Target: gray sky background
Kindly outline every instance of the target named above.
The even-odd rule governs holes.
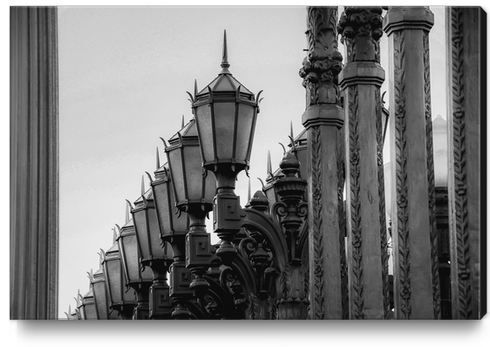
[[[124,225],[125,215],[125,198],[133,202],[140,196],[141,178],[145,171],[152,172],[156,169],[156,147],[159,147],[161,164],[167,161],[160,138],[168,139],[180,129],[183,114],[187,123],[192,114],[186,91],[192,92],[195,78],[200,89],[214,79],[220,71],[223,31],[227,30],[230,70],[236,78],[254,93],[264,90],[256,128],[250,173],[252,193],[262,187],[257,177],[265,178],[267,150],[271,151],[273,167],[277,167],[283,154],[279,142],[287,145],[291,121],[296,135],[302,130],[301,117],[305,107],[305,92],[298,74],[306,49],[306,11],[304,7],[213,7],[59,7],[60,147],[60,262],[59,317],[64,318],[70,304],[74,310],[77,290],[83,295],[90,289],[86,272],[99,267],[99,249],[107,250],[113,243],[113,228],[115,224]],[[445,54],[442,7],[435,7],[436,24],[431,32],[431,68],[433,115],[445,114]],[[242,205],[246,204],[248,179],[241,172],[237,186]],[[382,40],[382,64],[388,74],[386,36]],[[147,175],[144,186],[148,187]],[[384,101],[390,102],[387,94]]]

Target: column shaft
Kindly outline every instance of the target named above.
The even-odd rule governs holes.
[[[58,272],[58,96],[57,27],[57,8],[17,7],[10,7],[10,116],[11,138],[10,161],[10,319],[53,319],[57,318]]]
[[[384,71],[379,64],[379,39],[382,35],[381,24],[381,7],[368,8],[360,7],[346,7],[339,24],[343,42],[346,46],[348,62],[339,77],[340,84],[344,90],[346,119],[345,126],[347,207],[346,211],[348,248],[349,288],[349,318],[354,319],[387,319],[389,314],[389,293],[388,270],[387,235],[384,195],[382,105],[380,94],[380,87],[384,80]]]
[[[430,101],[429,56],[428,34],[433,24],[433,14],[425,7],[394,7],[389,9],[384,21],[384,30],[388,33],[390,49],[390,72],[392,79],[390,86],[390,137],[392,173],[392,189],[394,193],[392,205],[392,223],[393,237],[395,316],[399,319],[440,319],[439,282],[437,252],[437,231],[435,223],[435,202]]]
[[[448,134],[449,173],[448,179],[451,279],[452,319],[477,319],[482,317],[481,291],[485,292],[485,286],[481,288],[481,257],[484,252],[485,243],[481,233],[481,195],[482,190],[480,173],[481,165],[481,113],[482,105],[480,88],[482,84],[481,70],[482,26],[484,14],[482,8],[467,8],[449,7],[447,21],[448,45],[448,97],[449,101]],[[483,274],[485,267],[483,259]]]
[[[307,12],[307,24],[308,54],[299,75],[304,78],[303,85],[306,89],[306,109],[302,120],[307,132],[308,207],[309,243],[310,293],[310,319],[340,319],[347,318],[347,279],[345,273],[345,249],[344,232],[341,227],[343,223],[342,197],[339,193],[343,186],[344,162],[342,128],[344,120],[343,111],[339,105],[339,94],[337,76],[341,69],[342,56],[337,49],[337,19],[338,11],[336,7],[308,7]]]

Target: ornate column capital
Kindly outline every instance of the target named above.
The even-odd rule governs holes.
[[[338,30],[341,37],[341,42],[346,45],[347,51],[347,62],[360,61],[373,61],[380,62],[379,45],[379,40],[383,34],[382,25],[382,7],[358,7],[350,6],[346,7],[339,20]]]
[[[432,27],[434,23],[434,15],[427,6],[423,7],[406,7],[390,6],[386,15],[383,21],[383,28],[387,35],[391,35],[392,32],[400,30],[415,29],[429,31]]]
[[[337,49],[337,17],[338,11],[336,7],[308,7],[307,12],[307,29],[308,53],[303,62],[303,66],[299,72],[300,77],[303,78],[303,85],[306,89],[307,98],[306,103],[307,107],[320,104],[337,104],[339,100],[339,92],[337,84],[337,76],[342,68],[342,55]]]

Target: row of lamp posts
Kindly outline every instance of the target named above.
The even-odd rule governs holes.
[[[96,274],[90,276],[91,288],[87,295],[77,297],[77,311],[68,313],[69,319],[187,319],[193,316],[188,306],[190,298],[194,297],[203,302],[209,284],[205,276],[213,257],[219,259],[218,263],[230,265],[238,250],[232,243],[240,228],[240,222],[243,215],[239,199],[234,192],[237,173],[248,169],[259,102],[257,97],[233,77],[229,70],[225,32],[221,71],[211,83],[199,92],[196,85],[191,99],[194,118],[166,143],[162,138],[169,163],[160,166],[159,161],[153,179],[149,173],[151,185],[133,205],[129,202],[132,218],[127,217],[125,226],[119,228],[113,246],[102,255],[101,268]],[[210,236],[206,231],[205,218],[213,210],[213,228],[220,239],[219,246],[211,245]],[[170,273],[170,287],[166,274]]]

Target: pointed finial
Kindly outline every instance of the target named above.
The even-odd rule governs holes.
[[[181,129],[182,128],[183,128],[185,124],[184,115],[182,115]]]
[[[293,138],[294,140],[293,126],[292,120],[290,123],[290,134],[291,138]]]
[[[156,150],[156,167],[157,165],[156,169],[158,170],[160,167],[160,163],[159,150],[157,145]]]
[[[282,147],[283,151],[283,155],[287,154],[286,153],[286,150],[284,145],[283,144],[279,142],[278,144]]]
[[[271,177],[272,175],[272,166],[271,159],[270,150],[268,151],[267,160],[267,175],[268,173]]]
[[[195,79],[194,88],[194,97],[195,99],[198,93],[198,90],[197,79]]]
[[[126,202],[125,220],[125,224],[128,223],[128,222],[130,218],[129,219],[130,210],[130,206],[127,200],[126,199],[127,204]]]
[[[143,196],[145,192],[144,177],[144,175],[142,175],[141,186],[141,195]]]
[[[227,42],[226,35],[226,30],[224,30],[223,48],[223,52],[221,66],[223,68],[222,73],[229,73],[228,69],[230,65],[228,62]]]
[[[102,265],[104,260],[103,252],[101,249],[101,252],[98,252],[99,258],[99,269],[102,269]]]
[[[248,183],[248,196],[247,201],[250,201],[251,199],[251,181],[249,176]]]

